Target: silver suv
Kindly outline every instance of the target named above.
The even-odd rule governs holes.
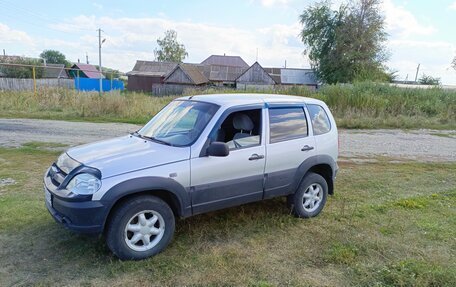
[[[104,234],[110,250],[121,259],[143,259],[161,252],[171,241],[175,228],[175,217],[186,217],[211,211],[280,196],[286,196],[288,205],[296,216],[303,218],[313,217],[319,214],[325,205],[328,195],[334,192],[334,182],[337,170],[338,136],[334,119],[325,103],[315,99],[288,96],[256,94],[236,95],[204,95],[178,98],[166,106],[141,129],[129,135],[72,148],[62,154],[46,173],[44,178],[46,206],[55,220],[69,229],[81,232]]]

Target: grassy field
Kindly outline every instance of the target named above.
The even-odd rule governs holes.
[[[412,162],[392,163],[381,157],[377,163],[354,163],[342,160],[336,187],[336,195],[330,198],[324,211],[319,217],[308,220],[296,219],[290,215],[282,198],[242,206],[177,221],[175,240],[164,252],[153,258],[138,262],[121,262],[111,255],[101,239],[84,237],[65,230],[54,222],[45,209],[42,188],[42,176],[47,166],[56,159],[57,153],[45,150],[55,146],[33,143],[17,149],[0,149],[0,286],[43,285],[121,286],[164,285],[218,286],[222,285],[279,286],[456,286],[456,164],[428,164]]]
[[[425,90],[421,89],[406,89],[371,83],[360,83],[350,86],[337,85],[327,86],[317,92],[313,92],[303,87],[296,87],[275,91],[263,91],[269,93],[279,93],[311,97],[322,99],[329,105],[337,120],[339,127],[350,128],[403,128],[456,129],[456,91],[446,91],[438,88]],[[36,96],[31,92],[0,92],[0,117],[12,117],[95,121],[124,122],[142,124],[146,122],[166,104],[176,97],[154,97],[146,94],[130,93],[108,93],[101,97],[96,93],[80,93],[70,90],[51,90],[40,90]],[[204,93],[216,93],[221,92],[216,90],[208,90]],[[227,90],[223,92],[240,92],[233,90]],[[188,94],[197,93],[189,90]]]

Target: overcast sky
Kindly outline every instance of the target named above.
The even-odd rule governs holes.
[[[64,53],[70,61],[84,60],[87,52],[90,63],[98,64],[98,41],[96,29],[102,27],[106,41],[103,47],[103,66],[119,69],[124,72],[130,71],[136,60],[152,60],[157,38],[162,37],[168,28],[178,31],[178,40],[185,44],[189,57],[184,61],[198,63],[212,54],[240,55],[249,65],[257,59],[263,67],[282,66],[287,62],[287,67],[309,67],[308,59],[302,54],[304,47],[298,36],[301,28],[297,17],[312,1],[277,0],[213,1],[134,0],[128,1],[34,1],[0,0],[0,49],[5,49],[7,54],[36,57],[45,49],[55,49]],[[456,84],[456,71],[449,66],[456,53],[456,0],[412,1],[384,0],[382,7],[389,36],[387,46],[392,56],[387,64],[390,69],[398,71],[399,79],[414,79],[417,65],[421,64],[420,75],[425,74],[440,77],[444,84]]]

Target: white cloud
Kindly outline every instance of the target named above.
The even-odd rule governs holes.
[[[403,7],[394,4],[392,0],[385,0],[382,5],[385,13],[385,19],[387,31],[393,36],[405,37],[419,35],[429,35],[437,31],[432,25],[426,25],[419,23],[415,16],[409,11]]]
[[[105,65],[127,71],[131,70],[136,60],[153,60],[153,51],[156,46],[156,39],[163,36],[165,30],[172,29],[178,31],[178,41],[184,43],[189,54],[188,62],[199,63],[211,54],[241,55],[250,65],[256,60],[257,49],[260,63],[264,66],[282,66],[287,59],[288,66],[299,67],[309,67],[308,60],[301,54],[304,48],[297,38],[300,26],[297,22],[291,25],[273,25],[255,30],[250,30],[231,27],[226,27],[183,21],[176,21],[160,18],[119,18],[86,16],[82,15],[68,21],[68,24],[61,24],[57,28],[65,31],[73,28],[71,23],[77,23],[80,27],[94,32],[83,31],[77,45],[73,48],[64,48],[68,56],[81,58],[86,50],[94,60],[97,53],[96,27],[105,27],[107,41],[103,46],[103,61]]]
[[[12,29],[8,26],[4,24],[0,23],[0,43],[5,44],[17,43],[21,43],[21,45],[34,45],[34,42],[32,38],[25,32],[17,30]]]
[[[277,5],[286,5],[290,3],[292,1],[288,0],[262,0],[260,1],[261,5],[262,5],[266,7],[271,7]]]
[[[454,2],[451,4],[450,4],[449,8],[455,10],[456,10],[456,1]]]

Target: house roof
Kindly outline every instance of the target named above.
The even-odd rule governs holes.
[[[93,65],[80,63],[75,63],[72,67],[72,69],[77,69],[81,70],[82,73],[86,75],[87,78],[95,78],[99,79],[100,77],[100,73],[97,68]],[[102,77],[103,78],[104,78],[103,74]]]
[[[200,63],[202,64],[209,65],[229,66],[232,67],[242,67],[247,69],[249,66],[240,56],[236,56],[216,55],[212,55]]]
[[[192,64],[181,64],[179,65],[183,70],[190,78],[193,82],[197,85],[201,84],[206,83],[209,81],[207,77],[205,77],[198,67],[198,65]]]
[[[198,85],[203,84],[209,82],[209,79],[202,73],[203,66],[198,64],[193,64],[181,63],[176,66],[168,75],[165,79],[165,82],[168,81],[173,73],[180,69],[184,74],[188,77],[192,84]]]
[[[68,76],[64,68],[64,64],[47,64],[45,68],[44,67],[43,76],[45,78],[68,78]]]
[[[138,60],[135,65],[132,71],[128,72],[127,75],[131,75],[154,76],[163,77],[167,76],[170,72],[174,70],[178,63],[170,62],[145,61],[139,60]]]
[[[236,78],[236,82],[241,81],[243,80],[241,79],[246,77],[244,75],[248,73],[248,71],[252,69],[259,68],[260,72],[261,70],[265,73],[262,74],[269,76],[269,77],[272,81],[273,84],[277,84],[276,83],[273,77],[268,73],[267,72],[258,62],[256,62],[253,64],[241,74]],[[262,81],[262,82],[266,80],[264,78],[260,80]],[[248,79],[248,81],[251,81],[251,79]]]
[[[277,84],[281,84],[281,68],[263,68],[273,79],[276,83]]]

